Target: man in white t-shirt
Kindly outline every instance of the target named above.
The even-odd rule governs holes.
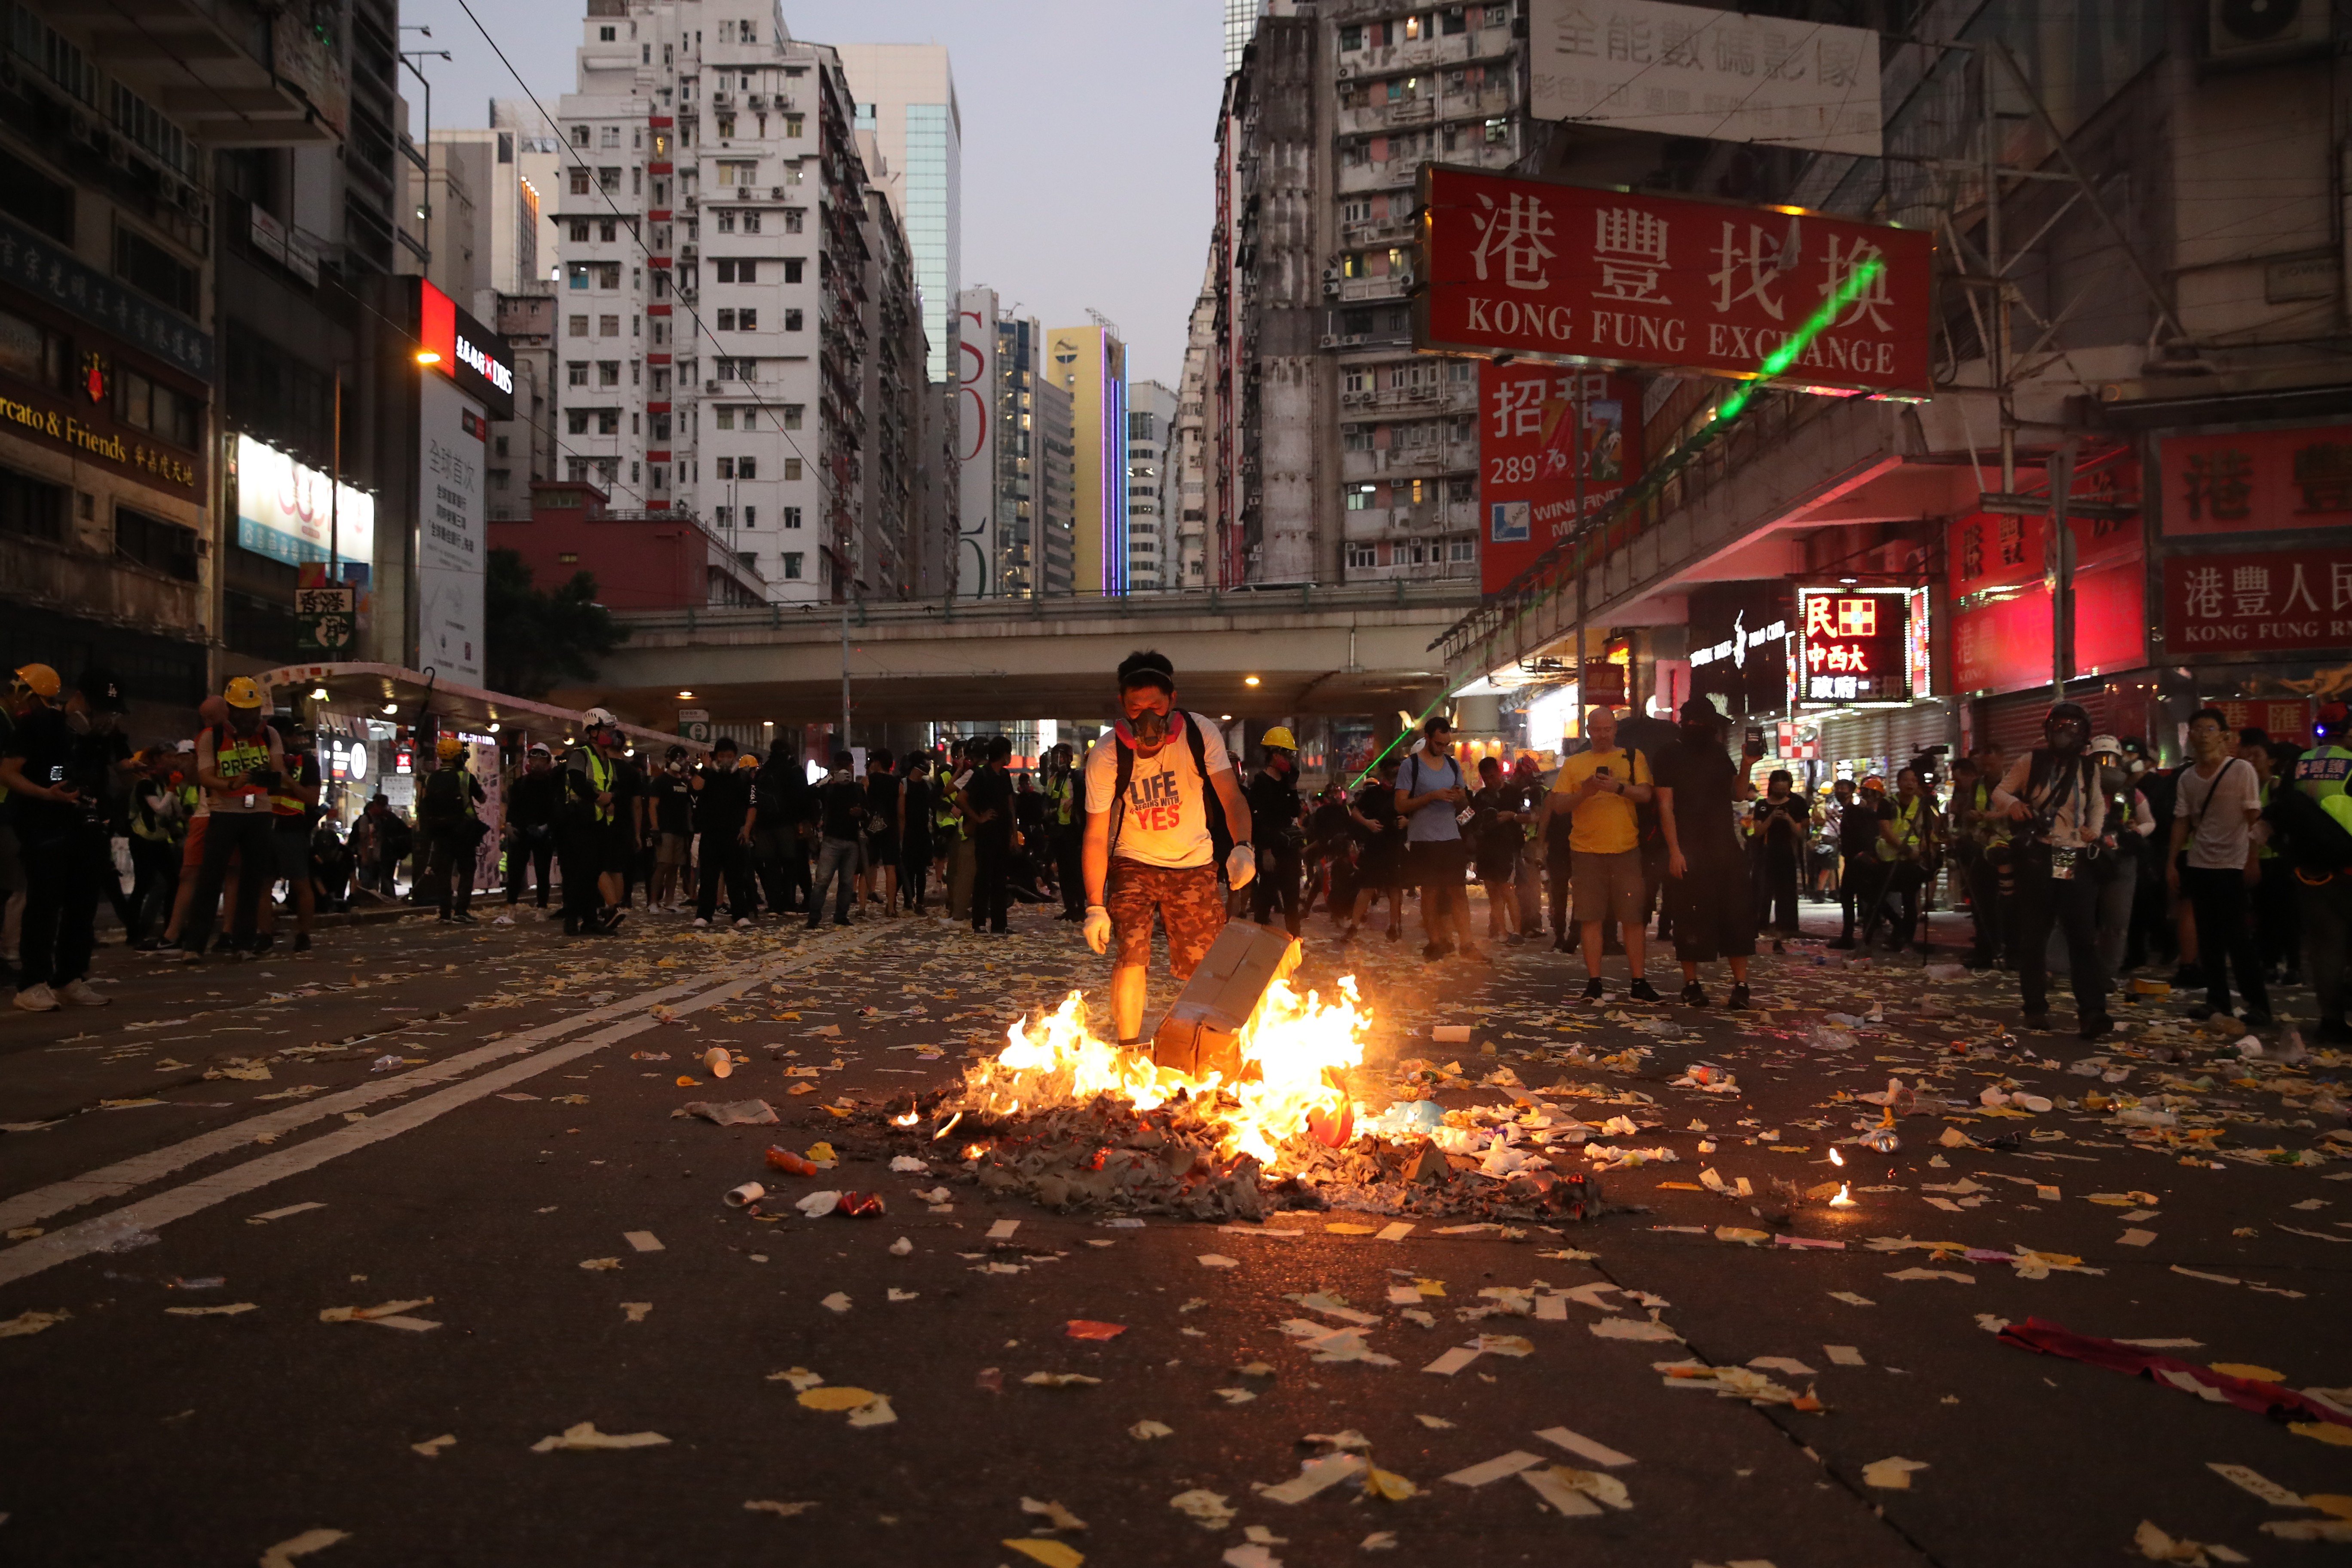
[[[1083,769],[1086,818],[1082,861],[1087,906],[1082,929],[1094,952],[1105,952],[1116,936],[1111,1002],[1120,1045],[1139,1044],[1154,912],[1168,933],[1171,973],[1180,982],[1189,979],[1227,917],[1218,884],[1207,802],[1213,789],[1234,843],[1225,861],[1228,881],[1237,890],[1255,875],[1250,813],[1220,735],[1209,720],[1176,709],[1173,664],[1158,652],[1138,651],[1120,663],[1118,675],[1123,717],[1089,751]]]
[[[2192,716],[2188,731],[2193,761],[2178,773],[2168,867],[2168,884],[2176,897],[2185,893],[2192,909],[2207,988],[2207,1004],[2191,1013],[2199,1019],[2232,1013],[2228,971],[2234,967],[2247,1004],[2244,1021],[2256,1026],[2272,1021],[2262,965],[2248,917],[2248,891],[2261,877],[2253,828],[2263,809],[2254,766],[2230,752],[2231,735],[2225,714],[2208,707]]]

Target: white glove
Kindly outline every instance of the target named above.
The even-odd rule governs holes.
[[[1231,888],[1236,891],[1247,885],[1255,876],[1255,862],[1254,847],[1247,843],[1237,843],[1229,853],[1226,862],[1227,879]]]
[[[1107,952],[1112,931],[1112,922],[1107,909],[1098,904],[1087,906],[1083,923],[1084,936],[1091,949],[1098,954]]]

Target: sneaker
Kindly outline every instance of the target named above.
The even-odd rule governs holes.
[[[1582,998],[1589,1002],[1596,1002],[1601,1000],[1604,993],[1603,982],[1600,976],[1594,975],[1590,978],[1582,993]]]
[[[2095,1015],[2081,1021],[2077,1037],[2085,1041],[2096,1040],[2115,1031],[2116,1021],[2106,1014]]]
[[[1528,938],[1518,932],[1513,931],[1506,933],[1502,940],[1507,945],[1516,947],[1524,945]]]
[[[747,917],[738,917],[733,923],[734,929],[740,931],[752,929],[753,922]]]
[[[1785,953],[1786,946],[1784,940],[1775,938],[1772,943],[1772,952],[1777,954]]]
[[[57,1000],[64,1004],[79,1006],[102,1006],[110,1005],[112,998],[98,991],[82,979],[76,979],[57,989],[55,994]]]
[[[310,952],[311,948],[311,935],[307,932],[299,932],[294,939],[292,945],[292,951],[299,953]]]
[[[834,919],[834,924],[838,927],[849,927],[853,923],[851,918],[846,914],[837,914]]]
[[[453,917],[455,923],[469,925],[479,924],[478,920],[468,910],[457,910]]]
[[[691,929],[698,930],[709,930],[710,922],[708,919],[698,917],[693,921]]]
[[[1695,980],[1685,984],[1678,999],[1685,1005],[1696,1007],[1706,1007],[1708,1004],[1708,997],[1702,984]]]
[[[599,932],[607,934],[616,931],[627,918],[628,911],[624,908],[606,907],[597,916],[593,929]]]
[[[1727,1010],[1748,1010],[1751,1006],[1749,987],[1744,983],[1738,983],[1733,985],[1726,1004]]]
[[[2022,1026],[2028,1028],[2037,1030],[2045,1030],[2050,1027],[2052,1020],[2050,1013],[2045,1012],[2030,1012],[2022,1015]]]
[[[455,918],[451,913],[445,911],[437,916],[436,923],[443,924],[452,924],[456,923]]]
[[[248,956],[258,958],[269,952],[275,944],[275,932],[255,935],[245,943],[242,950]]]
[[[1636,977],[1631,984],[1628,994],[1633,1000],[1650,1003],[1659,1003],[1663,999],[1645,977]]]
[[[14,1005],[18,1009],[29,1012],[47,1012],[58,1010],[60,1003],[47,984],[37,984],[18,990],[14,999]]]
[[[1568,953],[1574,951],[1567,936],[1563,933],[1556,937],[1550,944],[1550,951],[1561,953]]]
[[[811,930],[818,929],[822,922],[818,916],[811,915],[804,923],[804,929]],[[703,925],[707,922],[697,921],[697,925]]]

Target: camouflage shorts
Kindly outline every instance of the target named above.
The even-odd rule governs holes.
[[[1190,977],[1228,919],[1214,865],[1182,868],[1155,868],[1119,858],[1112,864],[1105,902],[1113,924],[1117,967],[1146,967],[1149,963],[1153,915],[1156,910],[1168,935],[1171,974],[1180,981]]]

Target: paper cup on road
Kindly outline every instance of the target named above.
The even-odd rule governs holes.
[[[1437,1026],[1433,1028],[1432,1037],[1433,1042],[1439,1044],[1467,1044],[1471,1041],[1472,1032],[1470,1026]]]
[[[703,1060],[707,1070],[716,1079],[724,1079],[731,1075],[733,1065],[731,1055],[725,1047],[714,1047],[705,1054]]]
[[[765,1189],[760,1183],[747,1182],[728,1191],[724,1195],[726,1203],[731,1207],[743,1207],[761,1200],[765,1194]]]

